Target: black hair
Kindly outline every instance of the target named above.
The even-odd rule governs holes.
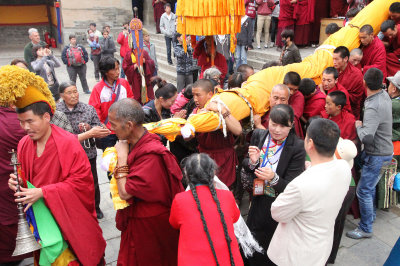
[[[35,59],[36,59],[38,58],[37,51],[42,48],[44,48],[44,46],[39,44],[35,45],[34,45],[32,49],[32,54]]]
[[[337,124],[330,120],[321,118],[317,118],[311,122],[307,130],[306,138],[312,139],[317,153],[325,157],[331,157],[335,154],[336,147],[340,137],[340,130]]]
[[[166,7],[170,7],[172,10],[171,4],[170,3],[166,3],[164,6],[164,10]]]
[[[346,16],[348,18],[354,18],[361,10],[361,9],[357,7],[353,7],[351,8],[347,11]]]
[[[75,82],[74,82],[70,80],[69,81],[63,82],[60,84],[59,89],[59,93],[64,93],[65,89],[69,87],[73,86],[77,87],[76,86]]]
[[[369,68],[364,75],[364,80],[367,86],[370,90],[378,90],[382,88],[383,76],[383,74],[381,70],[377,68]]]
[[[205,232],[212,252],[216,263],[216,265],[220,265],[218,261],[214,245],[208,228],[197,192],[196,185],[207,185],[216,204],[217,208],[223,228],[226,242],[227,243],[230,256],[230,262],[232,266],[235,266],[231,245],[232,240],[229,235],[227,225],[220,204],[214,184],[214,176],[217,169],[217,165],[207,154],[201,153],[199,154],[193,154],[189,157],[186,160],[184,168],[184,174],[187,179],[193,196],[196,202],[197,208],[200,214],[200,216],[203,226]]]
[[[294,37],[294,31],[291,29],[286,29],[281,33],[281,37],[286,38],[290,38],[291,41],[293,41]]]
[[[314,80],[313,80],[309,78],[305,78],[301,80],[298,90],[305,96],[309,96],[310,95],[314,92],[316,88],[316,84],[315,84]]]
[[[294,118],[294,112],[291,106],[286,104],[278,104],[271,109],[269,117],[271,121],[280,125],[287,127],[291,127],[293,126]]]
[[[301,81],[301,77],[300,76],[297,72],[291,71],[285,74],[283,83],[286,85],[290,85],[289,84],[296,86],[299,86]]]
[[[199,79],[193,84],[192,88],[196,88],[198,87],[203,88],[201,89],[207,92],[214,92],[214,86],[211,80],[205,79]]]
[[[240,72],[236,72],[229,77],[228,82],[228,89],[236,88],[240,88],[244,80],[243,79],[243,74]]]
[[[73,39],[71,38],[76,38],[76,35],[74,34],[70,34],[69,36],[69,40]]]
[[[178,38],[182,36],[182,34],[178,32],[175,34],[176,39],[177,38]]]
[[[396,23],[392,20],[387,20],[383,22],[380,27],[381,32],[385,33],[388,29],[396,30],[395,29]]]
[[[389,8],[389,11],[393,13],[400,13],[400,2],[394,2],[396,3],[392,3]]]
[[[322,72],[329,75],[332,74],[333,74],[335,80],[337,79],[339,74],[337,70],[333,67],[328,67]]]
[[[346,94],[344,92],[340,91],[334,91],[328,94],[328,96],[330,96],[333,102],[336,106],[341,106],[341,108],[342,110],[347,103]]]
[[[368,24],[365,24],[367,25],[363,25],[360,29],[360,33],[361,32],[371,35],[369,34],[373,34],[374,30],[372,26]]]
[[[93,26],[96,27],[96,23],[93,22],[89,24],[89,26]]]
[[[247,72],[249,70],[253,70],[255,69],[251,66],[247,64],[242,64],[237,68],[237,72],[243,73],[243,74]]]
[[[171,83],[167,83],[160,86],[159,85],[157,89],[155,92],[155,98],[157,99],[161,97],[165,100],[172,98],[177,92],[177,88],[172,84]]]
[[[11,61],[10,65],[18,65],[16,64],[21,63],[24,64],[28,69],[28,65],[26,61],[19,59],[15,59]]]
[[[330,23],[326,26],[325,30],[325,34],[330,35],[335,33],[340,30],[340,27],[335,23]]]
[[[190,99],[194,98],[193,97],[192,90],[192,86],[194,85],[190,84],[188,85],[187,85],[183,92],[182,92],[185,98]]]
[[[45,102],[37,102],[32,104],[31,104],[23,108],[16,108],[16,112],[17,114],[21,114],[31,110],[35,116],[36,115],[42,117],[45,113],[49,113],[50,117],[54,116],[53,115],[53,113],[49,104]]]
[[[109,56],[102,56],[102,57],[99,62],[99,69],[102,78],[105,78],[108,71],[115,69],[115,65],[116,63],[119,64],[119,61],[113,57]]]
[[[333,52],[334,53],[338,53],[342,59],[346,58],[347,56],[349,59],[350,55],[350,52],[348,48],[344,46],[340,46],[336,48]]]
[[[281,65],[279,61],[270,61],[266,63],[262,66],[262,70],[266,69],[270,67],[276,66],[280,66]]]

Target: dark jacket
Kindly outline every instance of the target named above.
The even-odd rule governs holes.
[[[192,74],[193,56],[193,49],[192,47],[188,45],[187,48],[187,53],[185,53],[184,49],[182,45],[182,44],[177,43],[175,47],[174,48],[174,52],[177,59],[177,65],[176,69],[178,74],[183,74],[185,75]]]
[[[252,44],[252,40],[250,39],[249,41],[249,31],[251,31],[249,22],[249,18],[247,18],[245,22],[241,25],[241,29],[240,33],[237,34],[237,45],[240,46],[249,46]]]
[[[151,100],[151,101],[147,103],[142,107],[145,115],[144,122],[145,123],[157,122],[163,119],[166,119],[171,118],[171,114],[170,110],[162,108],[161,115],[162,117],[160,118],[155,106],[154,100]],[[167,141],[167,140],[164,136],[160,135],[159,135],[163,144],[166,145]]]
[[[110,37],[106,38],[100,39],[99,43],[101,48],[101,52],[102,56],[109,56],[114,57],[114,53],[116,52],[116,49],[114,41],[112,37]]]
[[[67,52],[70,47],[70,45],[66,45],[63,50],[61,56],[61,58],[64,64],[68,66]],[[77,47],[80,47],[82,49],[83,53],[83,57],[85,64],[87,63],[89,59],[88,54],[85,48],[82,46],[78,44],[77,43]]]
[[[299,63],[302,61],[300,53],[298,48],[293,42],[292,45],[288,47],[285,46],[283,49],[282,55],[281,62],[283,66],[294,63]]]

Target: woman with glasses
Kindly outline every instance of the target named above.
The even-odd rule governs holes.
[[[77,136],[83,147],[87,155],[89,160],[94,181],[95,193],[95,204],[97,216],[98,219],[104,218],[99,206],[100,202],[100,195],[96,165],[97,150],[96,149],[94,138],[102,138],[108,136],[111,131],[102,125],[93,106],[83,103],[79,101],[79,94],[76,85],[71,81],[67,82],[64,82],[60,85],[59,90],[61,97],[63,101],[58,103],[56,107],[57,110],[65,113],[72,126],[74,132]]]

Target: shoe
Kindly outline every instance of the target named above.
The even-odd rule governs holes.
[[[257,49],[261,49],[261,47],[259,46],[257,46]]]
[[[271,48],[275,47],[275,43],[274,42],[270,42],[269,47]]]
[[[90,89],[89,91],[86,91],[83,93],[87,94],[91,94],[91,93]]]
[[[346,233],[346,236],[353,239],[372,238],[372,233],[368,233],[358,228],[355,229]]]
[[[173,62],[169,62],[167,63],[171,66],[173,66]]]
[[[264,45],[265,50],[266,49],[269,48],[268,45]]]
[[[101,219],[105,217],[104,216],[103,212],[99,209],[97,211],[96,209],[97,219]]]

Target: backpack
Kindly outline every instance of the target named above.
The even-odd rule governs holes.
[[[85,62],[83,58],[83,52],[81,48],[82,47],[72,47],[70,46],[66,54],[68,62],[68,66],[80,66],[84,64],[85,64]]]

